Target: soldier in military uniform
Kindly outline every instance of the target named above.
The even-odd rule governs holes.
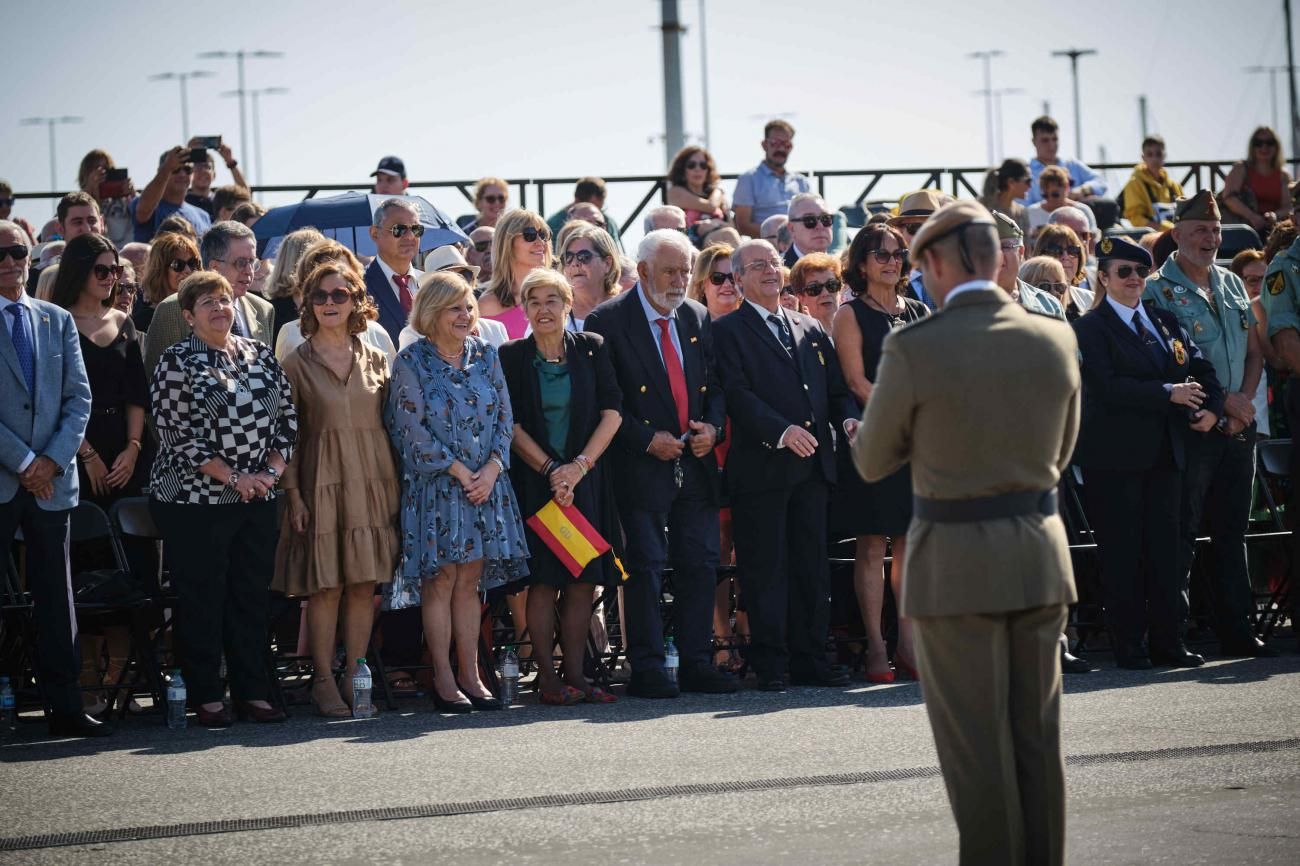
[[[993,215],[996,222],[1001,253],[1001,264],[995,281],[1015,300],[1028,310],[1050,316],[1065,321],[1066,315],[1059,301],[1048,293],[1019,279],[1019,270],[1024,258],[1023,231],[1015,221],[1005,214],[994,211]]]
[[[1065,528],[1057,512],[1056,485],[1071,456],[1078,427],[1080,376],[1075,338],[1066,323],[1028,313],[993,281],[1000,263],[995,219],[980,203],[965,200],[943,206],[917,231],[910,248],[941,311],[889,335],[852,455],[863,478],[876,482],[911,461],[915,514],[908,534],[909,560],[900,613],[914,621],[923,693],[958,831],[961,864],[1063,863],[1065,858],[1065,785],[1060,740],[1061,669],[1058,642],[1075,589]]]
[[[1214,430],[1189,436],[1183,482],[1179,565],[1185,596],[1203,516],[1208,518],[1217,567],[1209,576],[1217,633],[1223,654],[1230,656],[1271,656],[1277,653],[1255,637],[1252,618],[1253,600],[1244,539],[1253,497],[1256,428],[1254,399],[1263,371],[1263,358],[1250,300],[1240,277],[1214,264],[1221,237],[1220,214],[1216,201],[1207,189],[1176,202],[1173,236],[1178,248],[1147,284],[1143,300],[1172,313],[1213,368],[1224,393],[1224,413]]]

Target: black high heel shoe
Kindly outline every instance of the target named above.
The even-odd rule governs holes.
[[[442,698],[434,688],[432,696],[434,705],[440,712],[456,714],[465,714],[473,711],[474,706],[469,700],[457,701],[449,701]]]

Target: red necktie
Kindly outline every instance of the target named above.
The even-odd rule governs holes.
[[[404,312],[409,315],[413,303],[413,299],[409,289],[410,275],[402,275],[394,274],[393,278],[399,288],[399,293],[400,303]]]
[[[666,318],[660,318],[655,320],[660,329],[660,346],[668,376],[671,392],[676,405],[680,431],[685,432],[688,427],[688,404],[687,386],[681,361],[668,330],[671,320]]]

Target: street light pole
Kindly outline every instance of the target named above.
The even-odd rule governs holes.
[[[181,104],[182,134],[182,142],[189,142],[189,123],[187,89],[188,80],[196,78],[207,78],[214,77],[215,73],[205,70],[196,70],[189,72],[167,72],[151,75],[147,79],[151,81],[178,80],[179,84]]]
[[[289,89],[282,87],[265,87],[246,91],[252,100],[252,119],[254,168],[256,176],[255,184],[260,187],[263,183],[262,159],[260,129],[260,106],[259,97],[266,95],[283,95],[289,93]],[[239,90],[222,92],[222,97],[232,97],[241,95]]]
[[[55,126],[59,125],[79,123],[84,119],[78,116],[60,116],[58,117],[32,117],[24,118],[19,121],[20,125],[27,126],[45,125],[48,129],[48,142],[50,165],[50,192],[58,191],[57,171],[56,140]]]
[[[664,94],[666,162],[670,162],[675,154],[684,145],[684,118],[682,98],[681,45],[681,34],[685,31],[681,25],[677,0],[661,0],[661,18]]]
[[[1278,107],[1277,102],[1277,74],[1288,71],[1290,67],[1283,65],[1272,66],[1262,65],[1244,67],[1243,71],[1249,74],[1267,73],[1269,77],[1270,99],[1270,105],[1272,116],[1272,125],[1274,130],[1280,132]]]
[[[969,53],[968,58],[981,60],[983,65],[983,91],[976,91],[983,94],[985,98],[988,164],[992,165],[996,158],[995,147],[993,92],[991,82],[991,58],[1003,56],[1004,52],[1000,50],[983,50]]]
[[[247,160],[248,152],[248,145],[246,125],[246,93],[244,63],[246,58],[267,59],[284,57],[284,53],[279,51],[259,50],[252,51],[240,49],[231,51],[225,50],[203,52],[197,55],[200,59],[235,59],[237,69],[237,90],[233,92],[239,95],[240,125],[240,158]]]
[[[699,0],[699,30],[701,57],[701,76],[702,90],[704,146],[709,147],[711,143],[708,68],[708,53],[706,23],[705,0]]]
[[[1073,88],[1074,116],[1076,144],[1075,158],[1082,159],[1083,157],[1081,116],[1079,90],[1078,69],[1078,61],[1080,57],[1098,54],[1095,49],[1082,49],[1073,48],[1064,50],[1052,51],[1052,57],[1069,57],[1071,64],[1071,71]]]

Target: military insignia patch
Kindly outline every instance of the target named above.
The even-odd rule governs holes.
[[[1104,255],[1109,255],[1113,250],[1113,241],[1109,238],[1104,238],[1099,245],[1100,252]]]
[[[1285,287],[1285,278],[1282,272],[1278,271],[1268,278],[1267,285],[1270,294],[1275,295],[1281,294]]]
[[[1181,340],[1173,340],[1172,347],[1175,361],[1179,365],[1185,364],[1187,360],[1187,356],[1185,348]]]
[[[1187,291],[1186,287],[1180,285],[1176,285],[1173,290],[1175,293],[1182,294],[1186,293]]]
[[[1170,286],[1166,285],[1163,288],[1162,292],[1167,301],[1171,302],[1174,300],[1172,291]]]

